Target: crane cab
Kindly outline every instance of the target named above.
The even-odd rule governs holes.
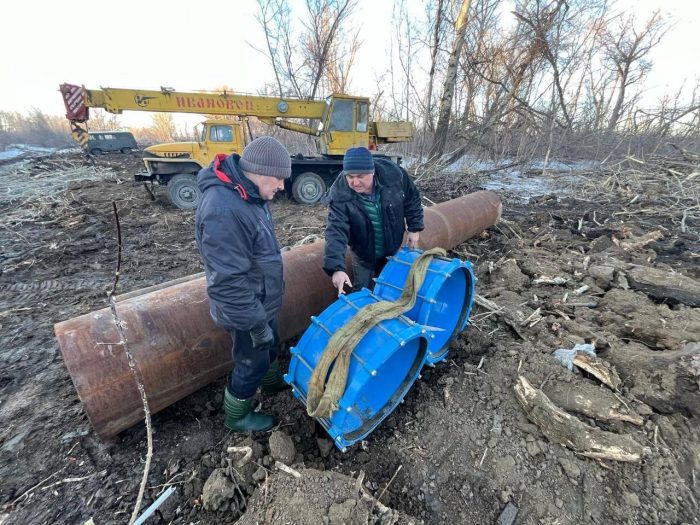
[[[343,155],[350,148],[362,146],[367,147],[369,143],[369,99],[336,94],[326,98],[326,104],[318,128],[318,133],[322,153],[328,155]]]
[[[316,134],[319,138],[322,153],[328,155],[342,155],[350,148],[362,146],[367,147],[371,150],[376,150],[379,144],[408,142],[414,138],[414,128],[412,123],[408,121],[370,121],[369,116],[369,98],[355,97],[339,94],[334,94],[326,99],[326,104]]]

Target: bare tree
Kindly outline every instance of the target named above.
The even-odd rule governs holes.
[[[457,69],[458,64],[465,38],[465,34],[467,22],[467,16],[470,4],[470,0],[462,0],[460,10],[454,25],[455,29],[455,37],[449,59],[445,75],[437,125],[432,145],[429,154],[429,158],[438,158],[443,154],[447,140],[448,129],[450,121]]]
[[[688,90],[684,84],[674,93],[667,94],[662,97],[657,107],[651,108],[636,108],[633,114],[633,132],[655,134],[665,138],[675,129],[676,131],[680,127],[684,128],[681,133],[688,134],[693,131],[700,132],[695,122],[700,118],[700,81],[697,80],[689,98],[683,96]]]
[[[281,45],[280,39],[281,35],[288,34],[289,14],[289,8],[284,0],[258,0],[259,13],[255,17],[258,23],[264,30],[267,48],[267,54],[270,60],[275,77],[279,96],[284,97],[284,91],[280,74],[282,68],[279,62],[280,56],[279,46]]]
[[[395,10],[394,18],[400,19],[396,29],[396,35],[398,47],[397,59],[400,67],[400,82],[392,77],[392,84],[394,95],[394,118],[409,120],[423,119],[426,110],[423,104],[423,96],[414,80],[416,69],[414,58],[417,50],[421,45],[418,24],[413,20],[408,11],[406,2],[401,1],[398,10]]]
[[[658,108],[640,108],[642,81],[649,66],[649,52],[665,32],[665,24],[656,13],[639,31],[632,18],[611,14],[614,0],[461,0],[457,2],[427,0],[420,6],[426,16],[416,16],[416,6],[407,0],[394,0],[391,35],[387,46],[391,60],[385,71],[376,73],[377,88],[373,100],[373,118],[407,119],[416,125],[416,139],[412,145],[394,146],[422,157],[425,148],[429,158],[452,163],[471,151],[497,159],[505,156],[523,160],[537,155],[552,156],[588,147],[605,155],[621,144],[620,137],[600,132],[617,129],[645,134],[674,135],[697,120],[697,101],[686,96],[660,101]],[[292,31],[287,0],[260,0],[260,24],[266,30],[267,54],[275,69],[275,91],[300,96],[315,96],[348,90],[359,36],[345,29],[355,2],[348,0],[306,0],[302,31]]]
[[[540,132],[549,117],[548,113],[536,107],[541,94],[533,94],[539,81],[536,75],[542,71],[542,44],[528,24],[516,16],[517,24],[510,34],[504,33],[498,36],[497,18],[498,0],[481,0],[476,3],[470,34],[475,44],[464,50],[463,69],[463,79],[471,93],[466,99],[462,122],[453,135],[465,142],[451,154],[446,163],[454,162],[460,158],[475,144],[490,151],[493,156],[497,156],[507,140],[507,135],[502,131],[519,130],[524,133]],[[474,107],[478,100],[481,110]],[[491,136],[491,144],[487,144],[486,139]]]
[[[332,43],[328,55],[325,75],[327,80],[327,87],[329,92],[346,93],[350,90],[350,76],[357,52],[360,48],[359,33],[355,32],[347,43],[339,44],[336,38]]]
[[[347,87],[352,60],[358,46],[357,39],[351,39],[348,46],[344,37],[344,26],[356,6],[357,0],[305,0],[306,13],[302,20],[303,31],[301,35],[296,35],[292,29],[290,22],[292,12],[287,0],[258,0],[259,12],[257,19],[265,34],[267,46],[266,52],[274,70],[280,96],[291,95],[303,98],[315,98],[323,95],[324,88],[340,84]],[[332,72],[333,81],[329,77],[329,65]]]
[[[615,129],[623,112],[630,87],[641,80],[651,68],[651,63],[646,58],[650,51],[657,45],[668,29],[666,22],[657,10],[649,20],[644,23],[641,29],[636,28],[636,15],[631,14],[625,18],[619,17],[604,30],[602,42],[605,60],[617,76],[617,96],[607,126],[608,131]],[[614,23],[616,27],[611,27]]]
[[[309,98],[315,98],[318,93],[320,83],[326,72],[332,48],[335,43],[336,55],[338,54],[338,46],[335,42],[343,24],[356,6],[356,0],[306,0],[307,9],[309,16],[305,26],[307,30],[303,51],[308,69]]]
[[[155,142],[169,142],[174,140],[177,134],[176,125],[175,127],[173,116],[171,113],[154,113],[151,117],[152,124],[148,130],[150,131],[149,136],[150,139]]]
[[[438,54],[442,40],[441,36],[443,32],[443,24],[445,17],[444,8],[444,0],[437,0],[437,4],[434,11],[435,15],[432,21],[432,40],[430,46],[430,65],[428,77],[428,84],[425,97],[425,120],[428,131],[435,132],[435,125],[432,113],[433,90],[436,73],[436,68],[438,64]]]
[[[64,116],[48,115],[37,108],[32,108],[26,113],[0,111],[0,146],[5,146],[11,144],[25,144],[49,147],[65,147],[75,145],[70,134],[70,128],[68,122]]]
[[[558,15],[563,12],[565,14],[569,7],[566,0],[555,0],[548,4],[544,5],[538,0],[533,3],[535,7],[529,16],[516,12],[514,13],[516,17],[526,25],[530,27],[534,34],[534,40],[540,45],[539,50],[551,66],[554,86],[559,99],[559,104],[566,122],[566,127],[571,129],[572,125],[572,121],[568,112],[564,92],[562,85],[558,61],[555,55],[554,47],[551,42],[549,33],[556,27],[561,25],[557,25],[557,21]]]
[[[104,130],[118,130],[122,128],[122,124],[118,115],[106,112],[105,110],[97,108],[92,108],[90,111],[90,119],[89,123],[90,129],[95,131]]]

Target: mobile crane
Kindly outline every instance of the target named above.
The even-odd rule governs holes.
[[[126,110],[157,112],[197,113],[214,116],[225,116],[230,118],[207,118],[202,124],[198,142],[179,142],[150,146],[144,150],[145,174],[137,174],[134,179],[166,185],[169,199],[177,208],[195,208],[202,196],[196,182],[196,176],[200,169],[208,165],[218,153],[240,153],[251,138],[245,127],[248,117],[254,117],[265,123],[316,137],[319,145],[320,156],[292,155],[292,175],[286,184],[286,190],[299,203],[312,204],[320,200],[342,169],[342,156],[349,147],[366,146],[377,155],[383,155],[377,151],[377,145],[410,141],[413,136],[413,125],[409,122],[369,121],[369,98],[334,94],[323,100],[313,100],[236,94],[232,93],[180,92],[170,88],[148,90],[105,88],[93,90],[72,84],[62,84],[60,88],[70,123],[72,136],[83,148],[87,148],[89,108],[102,108],[111,113],[119,114]],[[318,120],[316,128],[290,119]],[[401,157],[385,155],[399,164]]]

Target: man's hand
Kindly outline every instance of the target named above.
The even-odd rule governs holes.
[[[417,249],[419,240],[420,234],[419,232],[408,232],[407,235],[407,242],[408,246],[412,249]]]
[[[332,276],[332,281],[333,285],[338,291],[338,295],[344,294],[344,286],[346,285],[351,288],[352,284],[346,272],[342,271],[335,271]]]
[[[253,327],[249,332],[252,340],[253,348],[260,350],[269,350],[274,341],[274,335],[272,330],[267,322],[263,322]]]

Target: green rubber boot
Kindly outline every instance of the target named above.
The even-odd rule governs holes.
[[[251,410],[252,397],[250,398],[241,400],[230,394],[226,387],[224,399],[224,409],[225,415],[224,424],[226,428],[235,432],[258,431],[266,431],[277,425],[277,421],[275,417],[271,415],[255,412]]]
[[[278,361],[274,360],[270,365],[268,370],[261,380],[261,389],[262,393],[270,395],[292,388],[284,380],[282,372],[280,370]]]

